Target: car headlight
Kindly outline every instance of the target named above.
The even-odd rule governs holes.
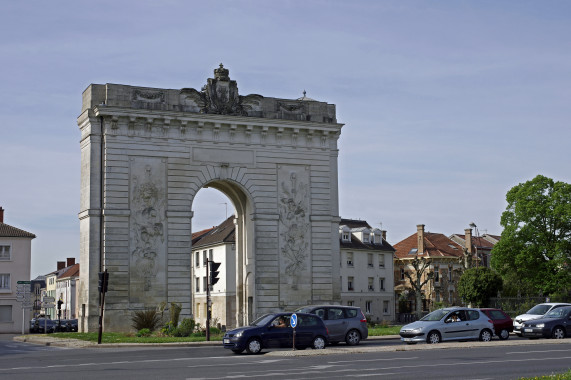
[[[415,333],[417,333],[421,331],[421,329],[419,328],[414,328],[416,329],[411,329],[410,332]]]
[[[238,332],[237,335],[236,333],[234,337],[237,338],[239,338],[243,335],[243,331]]]
[[[536,327],[539,328],[543,328],[544,326],[544,325],[542,322],[541,324],[537,324]]]

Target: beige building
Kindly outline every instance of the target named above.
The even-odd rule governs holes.
[[[356,306],[360,307],[368,319],[375,322],[386,321],[393,321],[395,317],[394,302],[393,257],[394,249],[386,240],[386,231],[371,227],[366,221],[341,219],[339,228],[341,289],[341,301],[343,305]]]
[[[36,236],[33,234],[4,223],[4,209],[0,207],[0,333],[21,333],[28,330],[27,322],[30,318],[32,305],[31,292],[31,286],[28,284],[28,291],[30,295],[30,299],[23,302],[18,301],[17,281],[30,281],[31,255],[31,242]],[[23,306],[30,306],[25,308],[23,313]]]

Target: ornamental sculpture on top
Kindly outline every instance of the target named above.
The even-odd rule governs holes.
[[[207,83],[200,92],[192,88],[183,88],[180,92],[181,96],[185,98],[185,103],[192,103],[199,108],[201,113],[215,114],[235,116],[249,116],[248,111],[260,108],[262,97],[261,95],[253,94],[241,97],[238,93],[238,87],[236,81],[230,79],[228,69],[224,68],[222,62],[218,68],[214,70],[214,78],[208,78]]]

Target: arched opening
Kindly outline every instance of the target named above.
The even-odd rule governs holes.
[[[230,328],[247,324],[252,318],[254,294],[253,284],[246,280],[254,272],[254,244],[252,218],[253,210],[252,203],[247,194],[237,183],[227,180],[214,180],[204,185],[196,194],[192,201],[192,268],[191,272],[192,290],[192,313],[197,323],[205,325],[207,310],[206,287],[210,286],[211,311],[211,326],[223,326]],[[206,259],[221,263],[218,283],[211,286],[206,279]]]

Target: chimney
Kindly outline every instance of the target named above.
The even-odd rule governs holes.
[[[0,223],[4,223],[4,210],[1,206],[0,209]]]
[[[470,228],[466,228],[468,229],[465,229],[465,247],[470,255],[472,252],[472,242],[471,244],[472,238],[472,231]]]
[[[66,266],[66,262],[64,261],[58,261],[57,264],[57,269],[58,271],[64,269]]]
[[[75,263],[75,258],[67,258],[67,265],[68,267],[74,265]]]
[[[381,230],[381,233],[382,239],[386,241],[387,231],[385,230]]]
[[[425,225],[424,224],[420,224],[418,225],[417,226],[417,244],[418,254],[423,254],[424,252],[424,229]]]

